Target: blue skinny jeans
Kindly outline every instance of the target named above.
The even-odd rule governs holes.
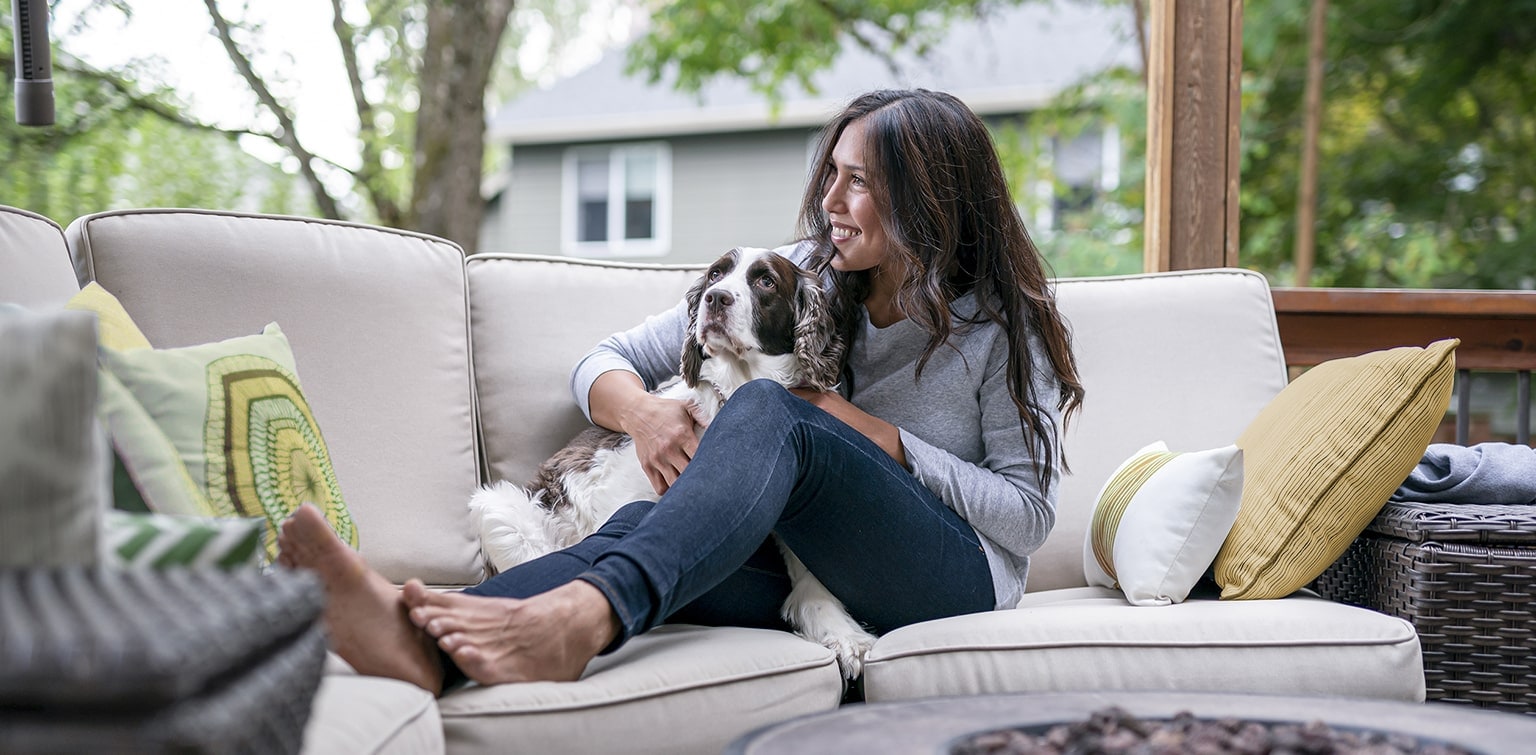
[[[757,380],[739,388],[707,429],[691,462],[659,502],[637,501],[622,508],[593,535],[566,549],[522,564],[464,591],[476,595],[525,598],[580,578],[604,593],[621,622],[620,635],[605,653],[665,621],[720,626],[786,628],[779,611],[791,588],[784,563],[769,534],[777,534],[858,620],[879,633],[921,621],[993,609],[995,600],[988,562],[975,532],[965,521],[867,437],[771,381]]]

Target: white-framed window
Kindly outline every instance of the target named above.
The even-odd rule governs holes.
[[[565,255],[585,257],[661,256],[670,249],[671,186],[670,151],[666,143],[641,143],[609,146],[587,146],[570,148],[564,155],[562,190],[562,247]]]
[[[1046,232],[1059,231],[1062,219],[1074,213],[1081,213],[1101,202],[1105,194],[1118,188],[1121,180],[1121,144],[1118,129],[1114,124],[1105,124],[1101,127],[1093,127],[1070,138],[1051,137],[1048,150],[1042,156],[1042,164],[1056,180],[1042,179],[1033,183],[1035,205],[1034,226]]]

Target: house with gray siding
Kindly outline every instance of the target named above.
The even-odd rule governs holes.
[[[740,80],[720,78],[696,95],[676,92],[665,82],[653,85],[624,73],[625,51],[612,50],[593,66],[546,89],[525,94],[492,115],[487,147],[503,156],[502,165],[487,177],[487,209],[478,250],[648,262],[693,263],[709,261],[733,245],[774,246],[794,240],[796,216],[819,128],[853,96],[876,87],[921,87],[952,92],[991,123],[1021,118],[1082,77],[1115,65],[1139,65],[1130,10],[1061,0],[996,10],[979,20],[953,22],[943,42],[921,58],[899,54],[894,65],[850,44],[832,68],[816,78],[814,94],[790,86],[777,110]],[[1058,179],[1090,185],[1117,180],[1119,144],[1113,133],[1100,130],[1053,147]],[[1035,225],[1051,222],[1048,215],[1030,218]]]

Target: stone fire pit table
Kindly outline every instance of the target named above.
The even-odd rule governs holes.
[[[1265,723],[1305,723],[1319,720],[1336,729],[1398,732],[1426,741],[1440,742],[1478,753],[1524,755],[1536,752],[1536,718],[1442,703],[1423,704],[1342,698],[1145,692],[1105,692],[1101,693],[1013,694],[944,698],[904,702],[847,705],[835,711],[795,719],[745,734],[725,751],[732,755],[778,755],[782,754],[878,752],[883,755],[948,753],[954,743],[973,734],[1009,728],[1045,729],[1054,724],[1085,722],[1092,713],[1115,705],[1140,718],[1165,720],[1184,710],[1201,719],[1235,718]]]

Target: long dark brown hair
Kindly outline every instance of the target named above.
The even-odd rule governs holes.
[[[823,131],[800,211],[800,232],[815,244],[811,266],[833,278],[833,313],[850,348],[859,332],[860,310],[871,288],[871,271],[842,272],[831,269],[830,222],[822,206],[823,195],[836,177],[831,155],[844,130],[854,121],[863,121],[867,140],[863,157],[867,178],[894,261],[903,261],[907,276],[899,284],[895,302],[904,314],[925,329],[930,336],[915,369],[919,376],[934,352],[946,343],[954,329],[951,302],[975,290],[979,311],[960,325],[962,329],[995,321],[1009,338],[1008,383],[1010,395],[1018,410],[1026,443],[1043,448],[1048,459],[1059,446],[1061,432],[1040,409],[1051,400],[1067,419],[1079,409],[1084,395],[1072,350],[1070,329],[1060,314],[1041,259],[1010,196],[990,132],[973,111],[952,95],[920,89],[872,91],[853,100]],[[1036,396],[1029,333],[1038,334],[1060,388],[1055,396]],[[1043,493],[1050,488],[1049,467],[1042,465],[1039,479]],[[843,374],[851,391],[852,381],[845,360]]]

